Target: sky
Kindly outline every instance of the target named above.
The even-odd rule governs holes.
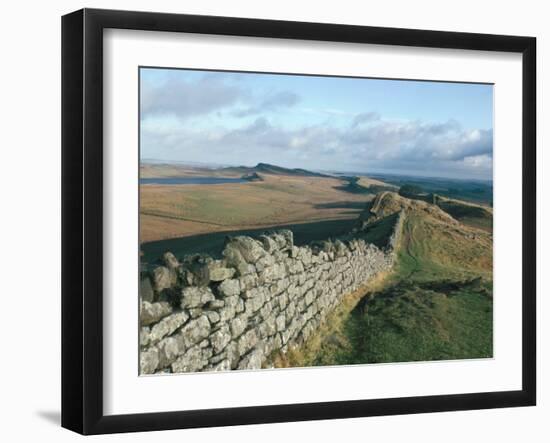
[[[369,173],[389,173],[421,176],[472,179],[492,179],[493,145],[493,85],[380,79],[184,70],[180,69],[140,68],[140,155],[142,160],[172,161],[218,165],[240,165],[253,166],[260,162],[287,167],[323,171]]]

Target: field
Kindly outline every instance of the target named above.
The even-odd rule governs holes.
[[[357,194],[341,189],[346,180],[337,178],[273,174],[264,173],[261,181],[253,181],[244,183],[185,185],[140,185],[140,243],[146,243],[174,238],[195,236],[201,234],[260,229],[275,226],[355,219],[367,202],[373,199],[373,193]],[[179,170],[184,177],[192,173],[204,177],[208,170],[187,169],[156,165],[151,165],[141,171],[143,175],[171,177]],[[234,170],[224,173],[224,177],[238,177]],[[220,172],[210,172],[210,176],[219,176]]]

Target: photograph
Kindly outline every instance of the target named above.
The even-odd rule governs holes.
[[[216,371],[249,370],[493,358],[493,84],[273,73],[220,71],[140,66],[139,71],[139,371],[140,375]]]

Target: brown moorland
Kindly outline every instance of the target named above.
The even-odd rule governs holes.
[[[326,220],[353,219],[362,211],[366,203],[374,198],[372,194],[356,194],[345,191],[342,187],[344,180],[338,178],[261,174],[263,181],[240,183],[169,185],[147,184],[140,185],[140,242],[145,242],[217,232]],[[166,171],[154,164],[155,171],[148,169],[146,175],[158,174],[175,174],[176,170],[181,173],[184,169],[177,167]],[[187,167],[186,171],[192,176],[204,176],[209,172],[203,169],[196,173],[192,173],[195,169]],[[218,173],[207,175],[220,177]]]

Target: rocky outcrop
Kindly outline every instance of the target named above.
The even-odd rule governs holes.
[[[402,222],[401,213],[387,247],[382,250],[358,238],[352,238],[345,241],[325,241],[299,247],[294,245],[292,232],[288,230],[267,233],[257,238],[239,236],[227,239],[221,261],[204,255],[186,257],[181,264],[170,252],[163,256],[163,264],[151,272],[155,298],[147,291],[147,297],[141,300],[140,369],[142,374],[260,368],[274,351],[286,352],[289,347],[302,344],[325,321],[326,317],[341,301],[345,296],[368,282],[380,273],[391,268]]]

